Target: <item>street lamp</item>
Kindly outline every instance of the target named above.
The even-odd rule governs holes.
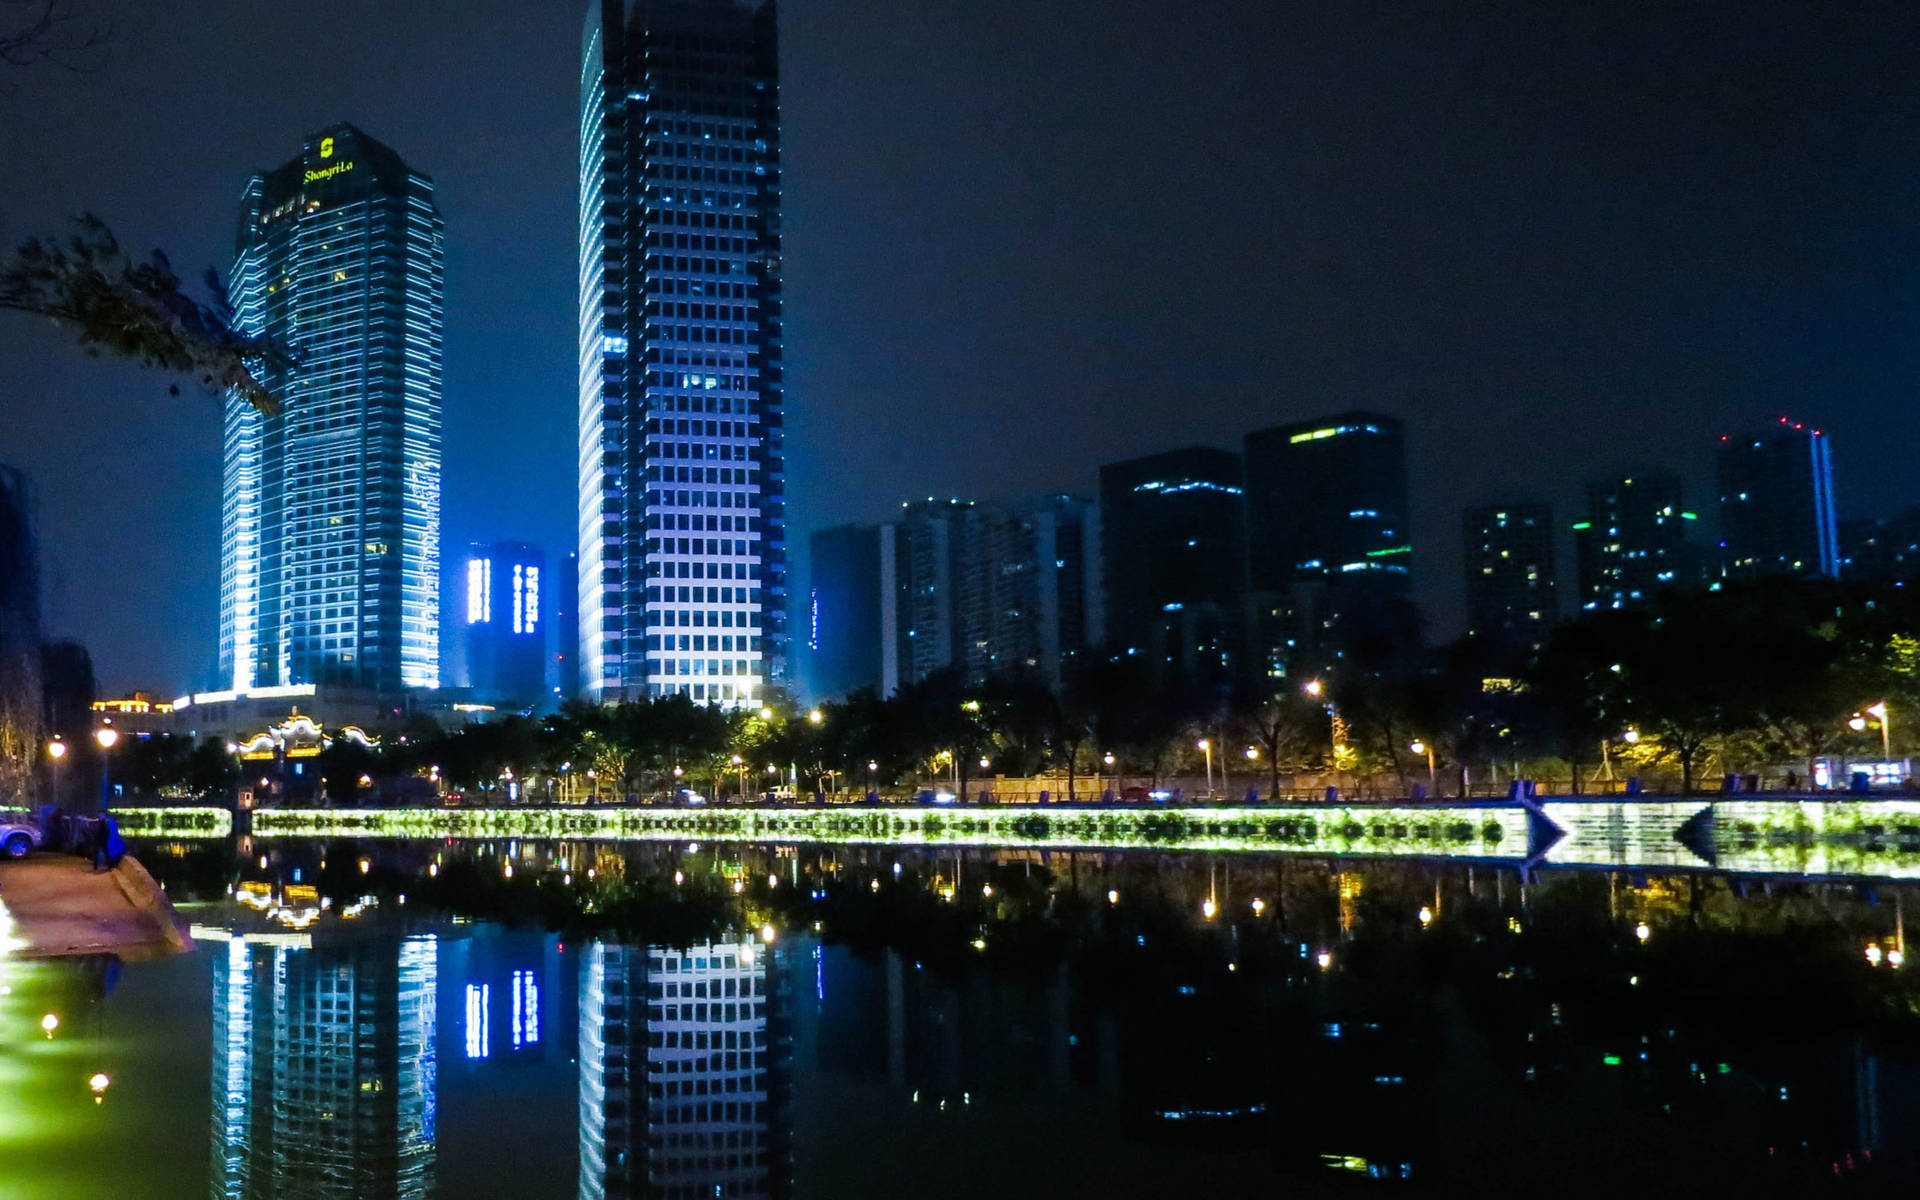
[[[59,806],[61,802],[60,769],[62,762],[68,751],[68,746],[57,736],[48,743],[47,752],[52,764],[52,777],[54,800],[55,805]]]
[[[1437,764],[1435,752],[1432,746],[1419,739],[1415,739],[1410,743],[1409,750],[1417,755],[1425,755],[1429,769],[1429,785],[1430,791],[1437,787]]]
[[[774,711],[769,707],[763,706],[759,711],[759,716],[762,721],[771,721],[774,717]]]
[[[103,751],[102,760],[102,810],[109,808],[111,799],[110,766],[110,751],[120,738],[119,733],[109,726],[98,729],[95,733],[95,739]]]
[[[1890,739],[1890,733],[1888,719],[1888,710],[1885,700],[1868,707],[1865,711],[1877,718],[1882,736],[1883,748],[1883,759],[1891,762]]]
[[[811,724],[818,725],[824,723],[824,714],[817,708],[809,711],[808,720]]]
[[[1207,784],[1209,795],[1213,790],[1213,780],[1211,750],[1211,743],[1209,739],[1203,738],[1196,742],[1196,748],[1201,749],[1206,756],[1206,766]]]

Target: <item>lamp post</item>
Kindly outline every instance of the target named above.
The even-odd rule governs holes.
[[[1877,718],[1883,742],[1883,759],[1891,762],[1890,735],[1887,704],[1884,700],[1868,707],[1865,711]]]
[[[47,752],[52,764],[51,766],[54,802],[57,808],[61,803],[60,768],[68,749],[67,745],[57,735],[48,743]]]
[[[1437,786],[1437,762],[1435,752],[1432,746],[1419,739],[1415,739],[1409,746],[1410,751],[1418,755],[1424,754],[1429,768],[1429,784],[1430,794]]]
[[[1205,755],[1207,786],[1209,794],[1213,793],[1213,775],[1210,739],[1202,738],[1196,742],[1196,747],[1202,750]]]
[[[730,759],[731,764],[739,774],[740,782],[740,802],[745,804],[746,773],[744,757],[738,754],[733,754]]]
[[[95,732],[95,738],[102,750],[102,788],[101,807],[103,812],[111,808],[110,753],[120,736],[117,731],[110,727],[103,727]]]
[[[1103,756],[1103,763],[1113,775],[1114,781],[1114,793],[1119,793],[1119,779],[1116,767],[1116,756],[1111,752],[1106,752]]]

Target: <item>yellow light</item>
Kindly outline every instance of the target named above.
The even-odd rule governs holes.
[[[90,1089],[97,1097],[107,1090],[111,1083],[110,1077],[103,1072],[97,1072],[89,1078],[88,1083]]]
[[[56,1014],[48,1013],[41,1018],[40,1027],[50,1039],[61,1022]]]
[[[118,732],[110,727],[104,727],[96,731],[95,736],[97,742],[104,749],[111,749],[117,742],[120,736]]]
[[[1210,898],[1202,902],[1201,908],[1204,919],[1211,920],[1215,915],[1217,908],[1215,901]]]
[[[1303,690],[1306,695],[1317,698],[1323,694],[1324,686],[1320,680],[1308,680],[1303,686]]]
[[[987,941],[983,938],[975,938],[971,944],[978,951],[984,951],[987,947]]]
[[[740,894],[744,892],[745,886],[744,880],[735,880],[732,889],[736,894]]]
[[[764,721],[768,721],[772,720],[775,714],[771,708],[763,706],[759,711],[759,717]]]
[[[358,864],[360,873],[364,875],[370,873],[370,860],[364,858],[359,860]]]
[[[64,757],[67,751],[67,746],[63,741],[55,740],[50,742],[47,748],[48,755],[56,761]]]
[[[1322,970],[1330,969],[1332,962],[1332,954],[1328,951],[1323,950],[1318,953],[1316,957],[1317,964]]]
[[[437,877],[438,871],[438,863],[431,863],[428,868],[428,873],[429,877]]]

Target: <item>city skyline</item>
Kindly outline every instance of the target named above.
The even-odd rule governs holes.
[[[1095,464],[1360,404],[1400,415],[1409,425],[1413,539],[1434,564],[1456,563],[1459,511],[1488,492],[1526,491],[1577,514],[1574,482],[1647,461],[1686,473],[1689,495],[1712,495],[1710,439],[1794,412],[1834,435],[1841,516],[1892,518],[1916,497],[1869,449],[1920,433],[1901,397],[1915,351],[1890,296],[1911,245],[1902,157],[1859,153],[1909,137],[1917,113],[1900,88],[1900,31],[1813,21],[1772,5],[1682,30],[1661,21],[1586,32],[1573,14],[1514,23],[1496,9],[1435,26],[1431,18],[1280,14],[1265,6],[1116,22],[1088,13],[929,5],[907,30],[882,6],[840,5],[782,11],[792,380],[795,546],[814,528],[882,517],[901,495],[1090,492]],[[577,15],[500,8],[454,30],[428,13],[232,14],[181,30],[146,12],[119,16],[120,51],[98,73],[25,75],[5,102],[29,137],[5,192],[20,235],[58,230],[71,208],[96,207],[132,245],[164,244],[184,271],[225,263],[226,207],[248,171],[283,156],[288,139],[346,117],[434,176],[449,221],[447,540],[530,540],[554,555],[574,542],[571,407]],[[9,457],[34,479],[47,549],[49,632],[87,641],[108,691],[184,685],[215,655],[203,616],[217,600],[217,423],[195,393],[166,402],[163,381],[86,361],[18,319],[0,323],[0,403],[15,420]],[[1424,570],[1417,591],[1439,637],[1461,624],[1457,573]],[[296,53],[271,82],[243,69],[242,45],[351,47],[325,60]],[[1191,298],[1166,313],[1114,284],[1143,271]],[[1508,51],[1504,74],[1444,50],[1491,35]],[[1043,104],[1018,103],[1016,81],[1043,69],[1058,79]],[[211,72],[206,90],[174,88],[166,65],[187,60]],[[1119,178],[1174,179],[1162,195],[1114,198]],[[100,484],[126,469],[157,507]],[[417,103],[434,88],[467,96],[457,111]],[[1680,60],[1651,51],[1678,38],[1697,52]]]

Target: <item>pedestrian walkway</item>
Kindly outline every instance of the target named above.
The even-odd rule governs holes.
[[[108,953],[124,959],[152,958],[179,952],[191,946],[183,924],[147,870],[128,855],[112,871],[94,872],[85,860],[65,855],[36,854],[17,861],[0,863],[0,904],[10,921],[11,949],[26,958]]]

